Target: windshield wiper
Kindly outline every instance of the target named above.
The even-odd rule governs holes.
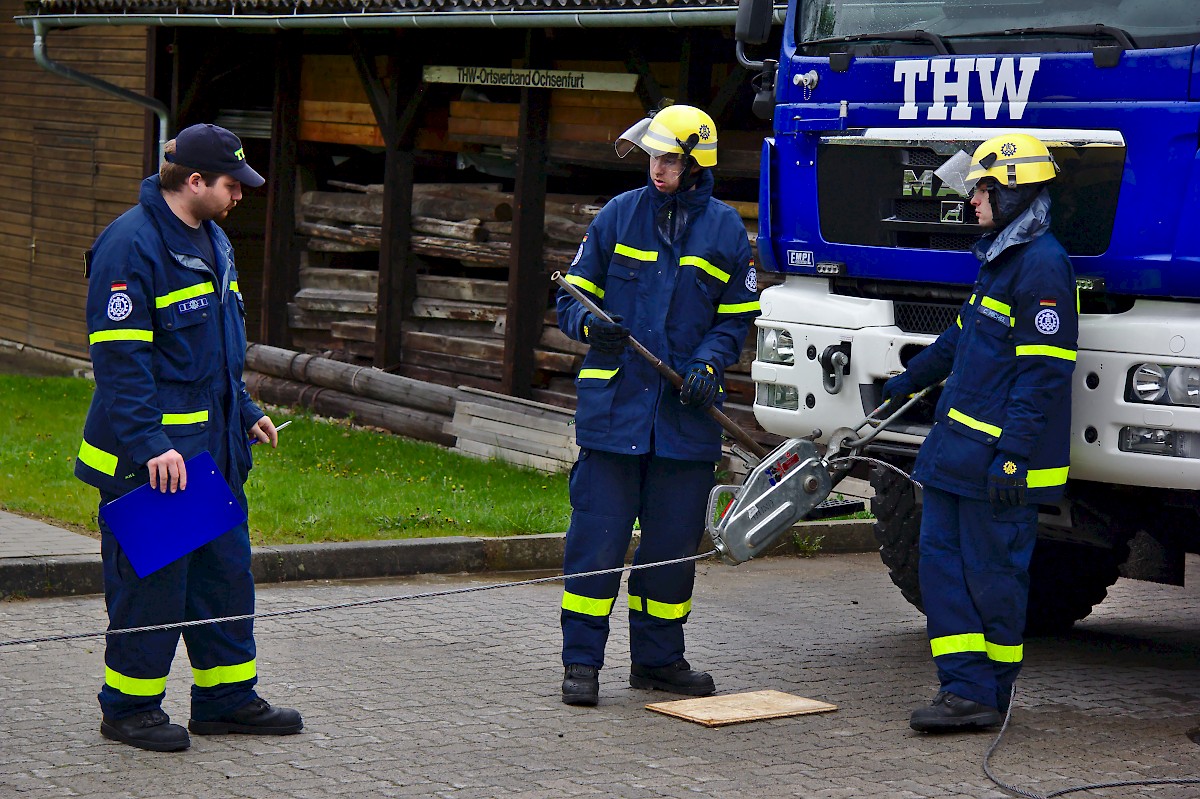
[[[1138,48],[1131,36],[1122,29],[1102,24],[1082,25],[1043,27],[1029,27],[960,35],[964,38],[975,38],[1051,34],[1088,37],[1105,36],[1114,40],[1124,49],[1133,50]]]
[[[837,37],[825,38],[801,42],[798,46],[845,43],[864,41],[924,41],[933,45],[938,54],[945,55],[951,54],[945,38],[937,34],[922,30],[904,30],[890,32],[868,33]]]

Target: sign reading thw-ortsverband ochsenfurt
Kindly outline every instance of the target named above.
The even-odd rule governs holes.
[[[634,92],[638,76],[632,74],[536,69],[499,68],[475,66],[426,66],[423,70],[423,80],[428,83],[444,83],[463,84],[486,87],[505,87],[627,92]]]

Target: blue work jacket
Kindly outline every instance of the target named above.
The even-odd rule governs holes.
[[[744,223],[732,208],[712,197],[713,178],[706,168],[693,189],[666,196],[652,185],[622,194],[607,203],[588,229],[566,278],[610,314],[619,314],[639,342],[680,374],[695,359],[713,365],[720,382],[726,368],[738,361],[749,329],[759,310],[756,276]],[[703,411],[680,404],[678,391],[632,348],[615,355],[588,351],[577,379],[576,440],[581,447],[631,455],[652,454],[680,460],[717,461],[721,456],[721,427]],[[584,341],[583,324],[589,311],[562,289],[557,298],[558,325],[566,335]],[[723,389],[716,402],[723,403]]]
[[[988,469],[998,451],[1028,463],[1027,498],[1032,502],[1061,498],[1069,469],[1071,417],[1071,381],[1076,359],[1078,323],[1074,273],[1066,252],[1049,230],[1049,200],[1044,191],[1028,210],[998,234],[985,237],[974,248],[982,265],[972,292],[954,324],[907,365],[918,386],[932,385],[949,375],[937,407],[935,424],[919,453],[913,477],[920,482],[961,496],[986,499]]]
[[[247,394],[242,377],[246,344],[244,307],[229,239],[213,221],[202,223],[212,242],[216,264],[207,264],[188,237],[183,223],[163,199],[157,175],[142,181],[139,203],[109,225],[88,252],[89,276],[87,323],[96,388],[84,426],[84,438],[75,467],[76,477],[108,494],[123,494],[148,481],[146,462],[174,448],[186,459],[208,450],[232,487],[241,487],[252,465],[247,432],[263,414]]]

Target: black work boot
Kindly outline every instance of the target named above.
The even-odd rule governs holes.
[[[686,659],[681,659],[671,664],[660,667],[649,667],[636,664],[631,665],[630,686],[637,689],[655,689],[693,696],[707,696],[715,693],[715,683],[708,673],[692,670]]]
[[[581,664],[569,664],[565,668],[562,686],[562,700],[564,704],[573,705],[595,706],[598,702],[598,668]]]
[[[273,707],[263,699],[256,697],[233,712],[214,720],[205,721],[189,720],[188,729],[197,735],[244,734],[281,736],[299,733],[303,727],[302,715],[294,709]]]
[[[942,690],[936,696],[931,704],[917,709],[910,716],[910,728],[920,732],[940,732],[963,731],[996,727],[1002,723],[1003,717],[997,709]]]
[[[106,738],[149,751],[165,752],[185,750],[191,745],[188,733],[182,726],[169,723],[169,717],[158,708],[115,720],[103,717],[100,732]]]

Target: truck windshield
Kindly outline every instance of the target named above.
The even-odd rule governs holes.
[[[1200,2],[1193,0],[939,0],[802,0],[795,35],[806,55],[851,50],[861,55],[903,55],[942,51],[937,42],[942,42],[953,52],[993,51],[1039,52],[1087,50],[1094,44],[1126,44],[1114,38],[1113,32],[1123,33],[1139,47],[1164,47],[1200,43]],[[1094,35],[1088,35],[1082,27],[1104,26]],[[915,37],[914,31],[929,35]]]

